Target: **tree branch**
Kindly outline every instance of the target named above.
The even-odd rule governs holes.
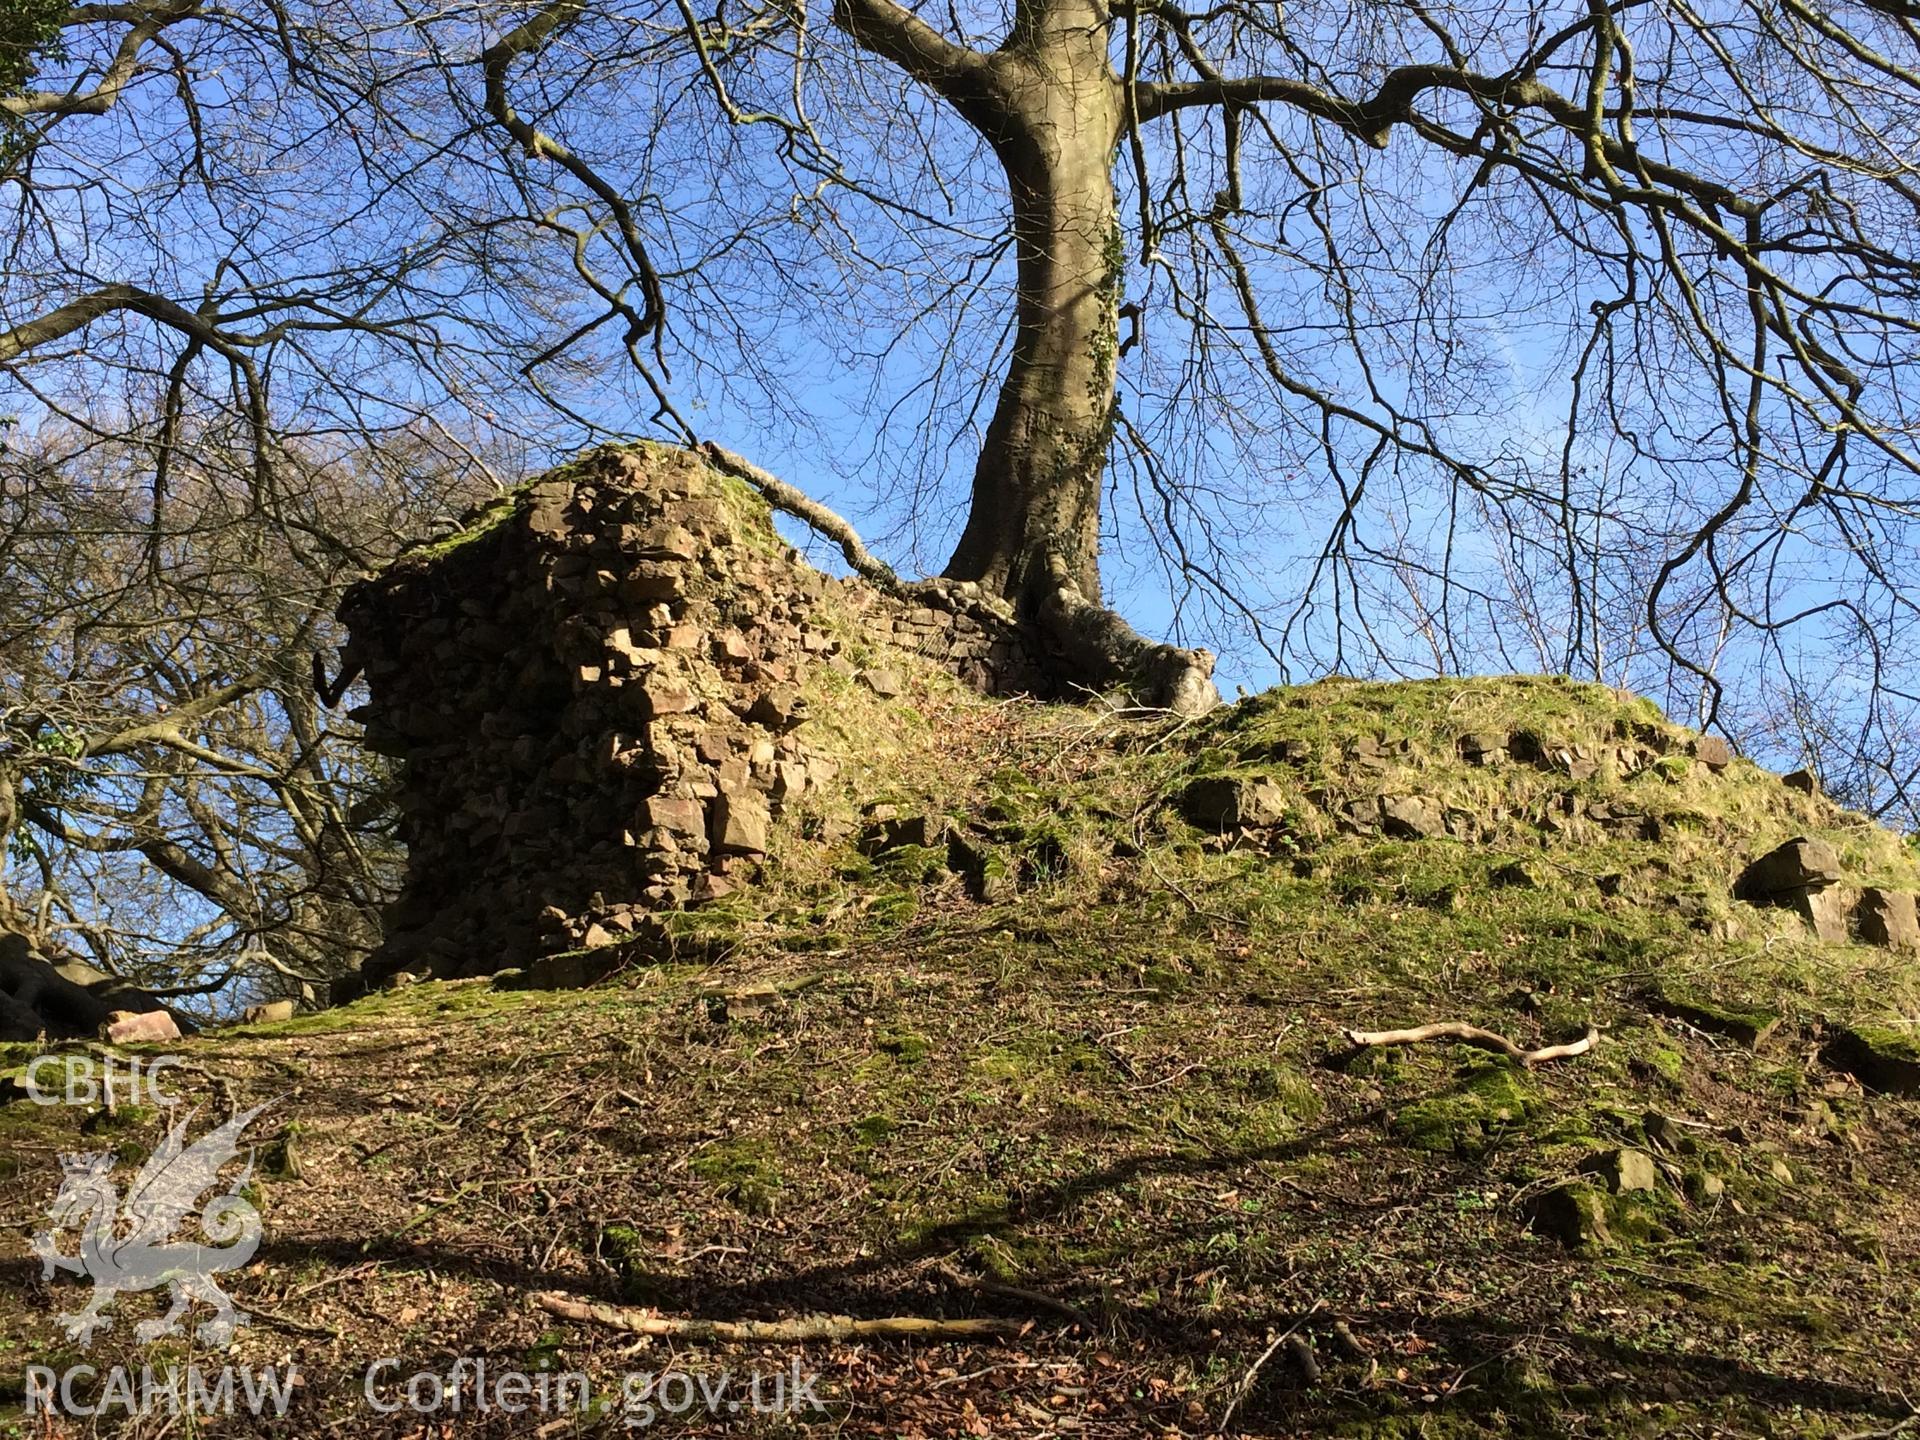
[[[950,40],[893,0],[834,0],[832,23],[866,50],[897,65],[911,77],[939,93],[978,126],[982,120],[967,108],[984,98],[991,64],[989,57]]]
[[[1525,1050],[1502,1035],[1463,1022],[1440,1022],[1408,1029],[1375,1032],[1344,1030],[1343,1035],[1355,1049],[1411,1045],[1433,1040],[1450,1040],[1506,1056],[1527,1067],[1557,1059],[1577,1056],[1592,1050],[1599,1040],[1599,1029],[1590,1026],[1581,1040],[1565,1044]]]
[[[873,584],[893,594],[901,594],[905,587],[891,568],[870,554],[852,526],[838,514],[735,453],[709,440],[699,448],[715,466],[755,487],[772,506],[793,516],[838,545],[850,568]]]
[[[100,115],[106,113],[120,98],[136,72],[143,48],[171,24],[202,14],[198,0],[177,0],[172,4],[150,8],[126,5],[79,6],[62,21],[62,28],[106,21],[131,22],[100,80],[90,91],[40,91],[0,98],[0,112],[16,117],[47,116],[55,119],[74,114]]]
[[[538,1292],[530,1298],[537,1307],[562,1318],[596,1323],[632,1334],[726,1343],[798,1343],[807,1341],[876,1338],[944,1339],[1017,1336],[1027,1328],[1027,1322],[1008,1319],[950,1319],[915,1317],[858,1318],[842,1315],[818,1314],[793,1319],[724,1321],[660,1316],[645,1310],[579,1301],[555,1292]]]

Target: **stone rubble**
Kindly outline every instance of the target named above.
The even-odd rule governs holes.
[[[1337,758],[1299,741],[1282,742],[1273,757],[1289,768],[1325,762],[1329,781],[1294,792],[1281,783],[1280,773],[1209,775],[1190,781],[1177,799],[1186,820],[1232,844],[1236,836],[1269,841],[1275,832],[1328,826],[1340,833],[1405,840],[1456,839],[1475,843],[1517,838],[1527,830],[1574,837],[1596,831],[1619,839],[1660,841],[1668,822],[1630,804],[1569,789],[1530,814],[1499,806],[1475,814],[1430,795],[1391,790],[1387,775],[1409,752],[1408,742],[1363,735],[1349,739]],[[1856,940],[1893,949],[1920,950],[1920,915],[1914,893],[1845,885],[1841,860],[1831,845],[1817,838],[1795,837],[1749,863],[1733,885],[1733,897],[1757,906],[1791,910],[1803,919],[1818,939],[1836,944]],[[1451,742],[1460,761],[1477,768],[1523,765],[1561,775],[1575,786],[1602,775],[1626,780],[1649,770],[1665,774],[1675,743],[1652,729],[1618,744],[1564,744],[1528,730],[1467,732]],[[1710,773],[1721,774],[1734,762],[1731,748],[1719,737],[1695,735],[1682,742],[1678,752]],[[1531,886],[1535,879],[1520,865],[1507,865],[1489,877],[1494,885]],[[1716,924],[1703,897],[1696,898],[1702,929]],[[1314,812],[1304,815],[1293,804],[1296,792]]]

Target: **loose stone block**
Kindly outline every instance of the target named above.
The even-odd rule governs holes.
[[[713,801],[710,832],[714,849],[723,854],[759,855],[767,852],[771,819],[767,806],[756,797],[734,794],[722,794]]]
[[[1438,801],[1422,796],[1395,796],[1382,798],[1380,807],[1381,823],[1384,834],[1398,838],[1429,838],[1446,833],[1446,812]]]
[[[1917,913],[1914,894],[1866,886],[1854,912],[1861,940],[1891,948],[1906,949],[1920,948],[1920,917]]]
[[[1827,886],[1839,881],[1842,871],[1838,855],[1827,841],[1796,836],[1753,862],[1744,870],[1735,887],[1735,894],[1740,898],[1765,902],[1771,897],[1795,892],[1809,886]]]
[[[1201,778],[1191,783],[1182,794],[1181,807],[1188,820],[1199,828],[1221,831],[1269,826],[1280,822],[1286,815],[1289,794],[1281,787],[1266,777],[1213,777]]]

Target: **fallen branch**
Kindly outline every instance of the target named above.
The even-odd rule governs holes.
[[[554,1292],[539,1292],[529,1297],[535,1306],[561,1318],[590,1322],[635,1335],[726,1343],[796,1343],[818,1340],[844,1340],[874,1338],[960,1339],[1017,1336],[1027,1328],[1027,1322],[1008,1319],[944,1319],[912,1316],[861,1319],[845,1315],[818,1314],[782,1320],[723,1321],[660,1316],[647,1310],[582,1301]]]
[[[1581,1040],[1527,1051],[1505,1037],[1494,1032],[1462,1022],[1442,1022],[1407,1029],[1380,1031],[1343,1030],[1343,1035],[1355,1049],[1409,1045],[1442,1039],[1455,1041],[1506,1056],[1527,1067],[1558,1059],[1574,1057],[1592,1051],[1600,1037],[1599,1029],[1590,1025]]]
[[[835,512],[741,456],[709,440],[699,448],[715,466],[752,486],[775,508],[793,516],[838,545],[848,565],[860,576],[889,593],[902,594],[905,588],[893,570],[869,552],[852,526]]]
[[[1276,1352],[1297,1338],[1297,1333],[1326,1303],[1319,1298],[1301,1318],[1272,1340],[1266,1349],[1243,1374],[1220,1421],[1219,1430],[1222,1435],[1229,1434],[1234,1415],[1242,1402],[1252,1390],[1262,1370]],[[1310,1384],[1318,1375],[1318,1365],[1313,1359],[1311,1346],[1300,1340],[1298,1348],[1290,1347],[1290,1352],[1300,1366],[1303,1380]],[[1305,1352],[1304,1364],[1299,1358],[1302,1348]]]

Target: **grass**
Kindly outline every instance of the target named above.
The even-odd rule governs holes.
[[[1838,1435],[1898,1424],[1916,1352],[1920,1110],[1822,1067],[1818,1037],[1840,1024],[1909,1037],[1920,1006],[1914,960],[1864,946],[1828,946],[1727,896],[1743,860],[1796,833],[1832,838],[1858,879],[1920,888],[1904,845],[1742,761],[1715,775],[1646,701],[1549,678],[1279,690],[1184,727],[974,699],[919,671],[892,707],[851,686],[827,713],[876,758],[785,830],[762,883],[684,921],[687,954],[576,993],[493,992],[483,983],[408,986],[336,1011],[206,1039],[192,1060],[244,1105],[278,1093],[299,1164],[256,1169],[270,1242],[234,1289],[261,1319],[238,1339],[236,1364],[293,1354],[311,1368],[302,1425],[368,1432],[357,1381],[367,1355],[541,1354],[605,1377],[633,1366],[613,1332],[553,1323],[522,1303],[538,1287],[729,1319],[810,1312],[1030,1315],[1036,1328],[1016,1344],[815,1348],[835,1428],[854,1434],[1035,1432],[1068,1419],[1084,1434],[1207,1434],[1274,1333],[1298,1323],[1320,1358],[1315,1385],[1278,1360],[1255,1375],[1235,1427],[1266,1435]],[[159,1116],[0,1106],[0,1200],[14,1216],[43,1214],[60,1150],[155,1144]],[[1532,1201],[1614,1147],[1646,1148],[1661,1165],[1653,1195],[1605,1197],[1613,1247],[1577,1254],[1529,1225]],[[1604,1028],[1594,1053],[1530,1071],[1454,1045],[1349,1054],[1338,1032],[1457,1017],[1536,1043]],[[1212,835],[1181,818],[1177,796],[1199,775],[1263,776],[1287,792],[1286,821],[1259,835]],[[19,1225],[0,1263],[22,1279],[0,1295],[0,1376],[62,1347],[47,1320],[78,1288],[37,1286]],[[953,816],[997,868],[986,900],[953,847],[865,854],[862,808],[876,801]],[[1466,838],[1394,839],[1341,824],[1349,800],[1422,794],[1476,822]],[[1529,732],[1544,758],[1479,768],[1459,759],[1460,735]],[[790,1355],[753,1349],[678,1356],[691,1366],[783,1369]],[[1754,1048],[1707,1023],[1759,1014],[1782,1023]],[[1591,820],[1595,803],[1656,820],[1657,840]],[[1092,1334],[994,1285],[1043,1293],[1089,1317]],[[88,1362],[137,1355],[121,1322]],[[777,1004],[730,1008],[713,997],[772,986]],[[1693,1021],[1652,1002],[1683,995]],[[1595,765],[1576,780],[1555,753]]]

